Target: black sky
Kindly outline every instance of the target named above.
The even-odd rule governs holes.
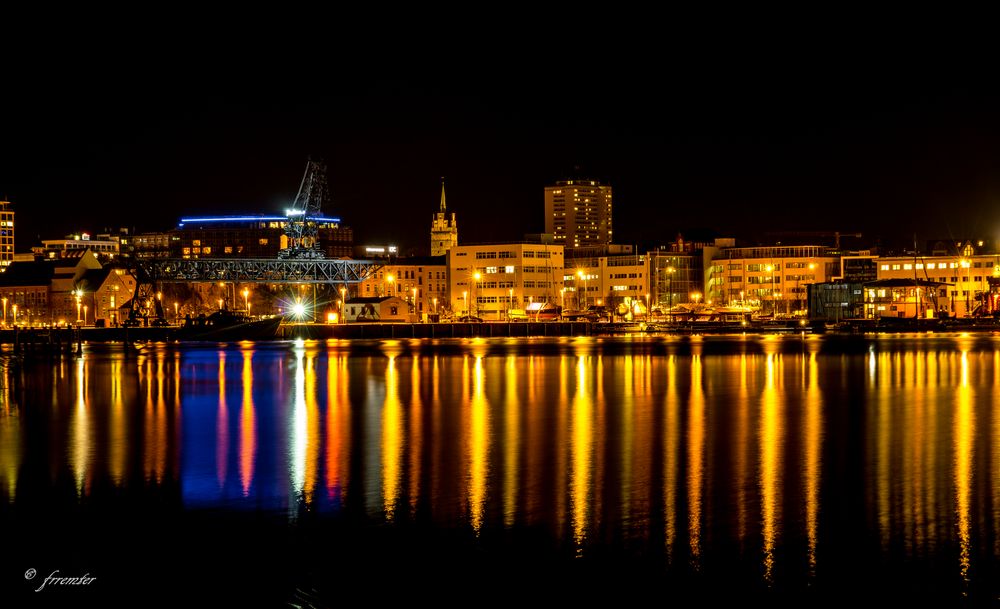
[[[357,241],[424,246],[442,175],[447,179],[449,207],[458,214],[461,241],[512,239],[543,228],[543,187],[577,168],[614,186],[616,237],[623,242],[652,244],[698,228],[750,238],[781,230],[860,230],[870,238],[1000,237],[1000,99],[992,70],[971,50],[887,44],[859,47],[850,38],[826,37],[814,44],[807,33],[792,40],[686,38],[677,42],[601,47],[554,44],[476,54],[467,44],[376,54],[373,46],[314,49],[302,56],[243,45],[182,54],[166,49],[138,58],[113,47],[40,57],[25,49],[4,58],[0,193],[16,203],[19,249],[74,231],[124,225],[142,230],[167,230],[184,214],[279,212],[295,193],[307,156],[327,160],[332,199],[326,211],[354,228]]]

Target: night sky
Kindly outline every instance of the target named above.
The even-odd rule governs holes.
[[[0,195],[16,203],[19,249],[75,231],[121,226],[144,230],[171,229],[181,215],[280,212],[294,196],[308,156],[326,159],[332,198],[324,210],[354,228],[356,242],[426,247],[430,216],[437,209],[440,176],[446,176],[449,208],[458,214],[461,242],[514,239],[543,229],[543,186],[573,174],[594,177],[613,185],[616,241],[649,245],[668,242],[678,233],[713,233],[763,240],[767,231],[810,230],[863,231],[868,239],[900,240],[1000,236],[1000,103],[994,70],[971,64],[963,51],[886,46],[876,51],[833,36],[811,46],[805,33],[797,41],[765,42],[749,36],[725,45],[693,39],[610,50],[553,45],[512,58],[499,51],[458,66],[466,40],[424,52],[371,59],[366,49],[311,51],[305,60],[285,52],[278,60],[265,49],[242,53],[217,51],[195,59],[160,51],[135,62],[108,48],[37,62],[26,52],[8,54],[4,61]]]

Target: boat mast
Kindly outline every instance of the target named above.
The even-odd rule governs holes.
[[[914,233],[914,258],[913,269],[915,305],[915,315],[916,319],[921,319],[921,303],[919,294],[919,290],[917,270],[917,242],[916,233]]]

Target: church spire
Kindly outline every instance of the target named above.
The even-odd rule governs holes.
[[[445,193],[444,176],[441,179],[441,189],[440,212],[445,214],[446,210],[446,198]]]

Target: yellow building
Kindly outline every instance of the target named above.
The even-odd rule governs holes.
[[[348,288],[351,294],[358,297],[370,297],[392,295],[401,298],[411,305],[415,303],[418,317],[422,318],[427,314],[436,313],[448,303],[447,261],[445,255],[444,256],[418,257],[398,259],[381,267],[371,276],[358,285]]]
[[[807,285],[827,281],[839,273],[840,257],[830,253],[830,248],[819,246],[724,247],[715,255],[705,275],[705,289],[704,302],[730,306],[743,305],[758,308],[762,313],[782,315],[805,314]]]
[[[988,277],[1000,276],[1000,254],[976,254],[972,245],[967,245],[961,250],[963,255],[932,256],[884,257],[876,259],[878,279],[902,279],[931,281],[949,285],[937,287],[937,298],[939,309],[945,309],[951,316],[964,317],[972,314],[989,291]]]
[[[448,254],[449,308],[455,316],[473,315],[489,320],[505,320],[512,310],[524,309],[530,302],[548,302],[561,305],[564,283],[564,248],[560,245],[521,242],[500,244],[462,245],[452,248]]]
[[[636,302],[646,303],[646,295],[650,293],[647,257],[643,255],[632,254],[582,258],[567,259],[563,278],[565,287],[564,308],[568,308],[581,310],[593,305],[609,307],[613,309]]]
[[[567,180],[557,182],[555,186],[545,187],[545,232],[554,236],[555,243],[563,246],[567,249],[603,245],[612,243],[612,187],[593,180]]]

